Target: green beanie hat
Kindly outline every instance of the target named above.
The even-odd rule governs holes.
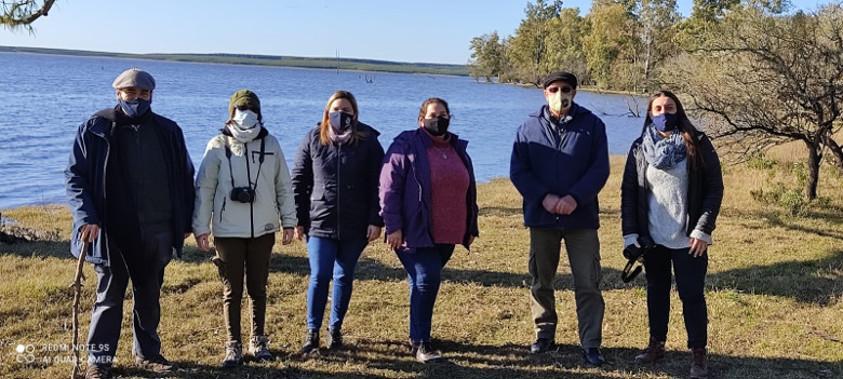
[[[261,115],[260,102],[258,96],[252,91],[246,89],[242,89],[237,91],[231,96],[229,106],[229,117],[233,116],[236,107],[246,107],[256,112],[260,117]]]

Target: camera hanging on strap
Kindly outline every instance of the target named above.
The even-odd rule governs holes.
[[[233,170],[231,160],[232,153],[227,141],[225,144],[225,154],[229,165],[230,177],[232,188],[230,195],[231,200],[243,203],[252,203],[255,201],[257,184],[265,157],[265,138],[261,138],[259,158],[259,166],[256,176],[254,188],[252,187],[249,160],[248,156],[244,154],[247,173],[247,178],[248,186],[237,187],[235,183]]]

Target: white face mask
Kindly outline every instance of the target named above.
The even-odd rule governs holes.
[[[258,115],[251,110],[242,111],[238,109],[235,109],[235,113],[232,119],[235,123],[238,128],[244,130],[248,130],[254,128],[258,123]]]
[[[573,93],[566,94],[562,94],[562,91],[558,91],[550,97],[549,101],[549,105],[551,109],[555,112],[560,113],[564,110],[569,109],[572,103]]]

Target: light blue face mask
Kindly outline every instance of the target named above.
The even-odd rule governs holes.
[[[130,118],[135,118],[143,115],[150,110],[151,101],[138,98],[131,100],[124,100],[118,98],[118,102],[123,113]]]

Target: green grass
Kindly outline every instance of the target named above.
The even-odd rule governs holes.
[[[165,354],[183,367],[172,378],[369,377],[531,378],[541,375],[569,378],[667,378],[687,376],[689,362],[678,296],[673,292],[667,360],[656,365],[636,366],[630,360],[647,341],[646,300],[642,277],[627,285],[618,277],[623,264],[619,226],[619,181],[622,159],[614,156],[612,177],[601,195],[603,286],[607,309],[604,327],[604,353],[611,363],[600,370],[583,366],[578,353],[572,282],[565,258],[560,266],[557,297],[559,351],[536,357],[525,352],[532,338],[527,271],[528,232],[523,228],[519,197],[507,180],[494,181],[480,186],[481,236],[470,254],[459,248],[447,268],[434,318],[433,333],[449,362],[424,366],[413,361],[407,352],[407,283],[396,257],[379,243],[368,248],[361,259],[352,304],[344,327],[350,350],[307,359],[294,355],[304,336],[305,298],[308,270],[305,248],[300,242],[288,247],[276,246],[271,265],[267,327],[278,361],[251,365],[232,371],[218,371],[224,337],[222,322],[221,285],[207,256],[189,246],[184,260],[175,261],[168,267],[162,301],[164,317],[160,329]],[[766,173],[741,166],[726,167],[727,194],[710,256],[707,296],[710,315],[710,349],[713,378],[839,378],[843,376],[843,181],[827,167],[820,192],[830,200],[801,217],[785,216],[784,209],[753,201],[748,191],[765,185]],[[69,215],[65,208],[38,206],[3,212],[25,227],[60,230],[63,241],[0,245],[0,378],[68,377],[70,364],[44,362],[43,358],[68,357],[68,353],[41,350],[68,343],[73,260],[66,255]],[[127,311],[117,359],[120,377],[149,377],[153,375],[130,365],[131,321]],[[84,288],[83,337],[86,332],[95,287],[92,266],[85,267],[89,279]],[[33,345],[36,363],[16,363],[15,346]],[[124,311],[131,307],[128,296]]]

